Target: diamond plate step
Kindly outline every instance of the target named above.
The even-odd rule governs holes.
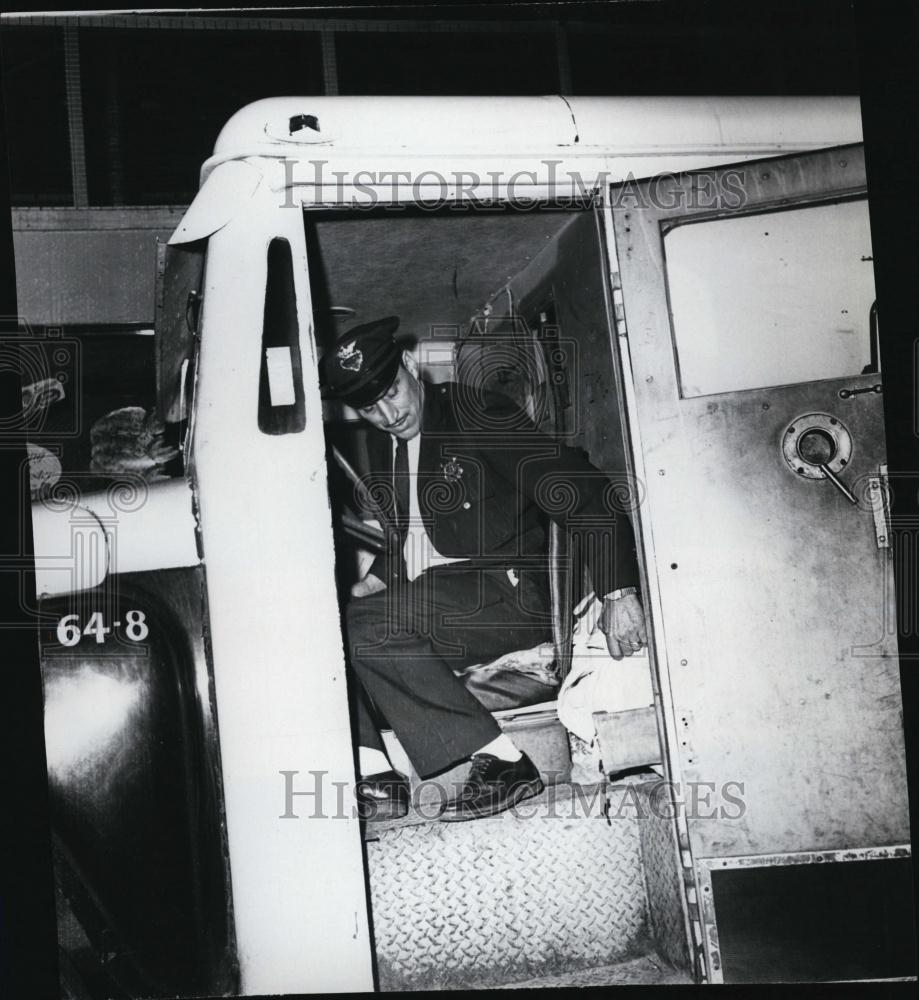
[[[647,955],[620,963],[525,980],[491,987],[497,989],[519,989],[637,985],[691,985],[695,982],[688,972],[672,968],[655,955]]]
[[[443,823],[413,819],[387,824],[367,824],[367,849],[380,989],[386,990],[435,989],[498,985],[606,966],[648,953],[652,948],[637,815],[633,812],[608,817],[606,789],[559,785],[499,816],[467,823]]]

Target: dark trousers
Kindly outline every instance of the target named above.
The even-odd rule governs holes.
[[[388,722],[421,777],[431,775],[465,759],[501,733],[492,715],[468,692],[453,670],[489,661],[511,651],[528,648],[551,639],[548,590],[544,572],[524,571],[515,587],[504,568],[472,568],[462,563],[429,569],[413,582],[400,582],[375,595],[350,601],[345,618],[351,664],[364,694]],[[365,701],[358,697],[358,741],[361,746],[380,748],[384,745]]]

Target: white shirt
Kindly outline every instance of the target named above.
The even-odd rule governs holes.
[[[417,496],[417,490],[421,437],[420,432],[407,442],[407,452],[409,471],[409,486],[410,504],[408,529],[403,549],[408,579],[414,581],[422,572],[431,567],[469,560],[465,557],[447,557],[438,552],[424,527]],[[393,436],[393,461],[398,441]]]

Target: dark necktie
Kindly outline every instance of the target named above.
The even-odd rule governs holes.
[[[403,545],[408,531],[410,503],[410,481],[407,442],[401,439],[397,439],[394,468],[395,521],[400,540]]]

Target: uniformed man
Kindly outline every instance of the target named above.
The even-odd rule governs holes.
[[[552,639],[547,560],[547,518],[553,518],[584,543],[595,592],[605,596],[600,622],[612,657],[628,656],[646,644],[645,619],[637,594],[638,574],[630,521],[606,499],[615,492],[609,479],[592,466],[582,452],[545,436],[509,398],[455,383],[432,384],[419,377],[415,356],[395,339],[399,318],[389,317],[350,329],[322,358],[323,385],[373,425],[392,435],[392,460],[365,480],[390,525],[388,546],[353,589],[345,618],[350,661],[364,694],[389,723],[419,774],[425,778],[468,759],[472,764],[464,786],[445,806],[440,819],[452,822],[491,815],[543,790],[540,774],[457,677],[455,670]],[[408,804],[408,780],[394,771],[366,703],[358,699],[360,794],[378,816],[403,815]]]

